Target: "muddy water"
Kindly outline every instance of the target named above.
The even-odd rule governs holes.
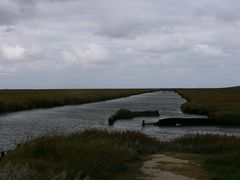
[[[113,113],[120,108],[126,108],[132,110],[159,110],[160,114],[160,118],[170,117],[198,117],[200,116],[183,114],[180,109],[180,105],[186,101],[179,96],[179,95],[173,92],[156,92],[152,93],[149,93],[123,98],[101,102],[87,104],[74,106],[65,106],[56,108],[32,110],[6,114],[0,116],[0,150],[7,150],[13,148],[16,144],[41,135],[49,133],[68,133],[94,127],[99,128],[105,128],[113,130],[138,130],[162,140],[166,140],[180,136],[189,133],[194,133],[198,132],[203,133],[211,133],[240,135],[240,129],[236,128],[212,127],[162,127],[147,126],[142,128],[141,124],[143,119],[147,122],[156,122],[159,118],[136,118],[132,120],[118,120],[113,126],[109,127],[107,119]]]

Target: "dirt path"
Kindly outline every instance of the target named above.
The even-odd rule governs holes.
[[[149,157],[149,160],[145,161],[142,167],[141,166],[141,170],[145,176],[139,177],[139,179],[150,180],[162,180],[160,179],[169,180],[183,180],[204,179],[208,179],[206,175],[206,174],[196,162],[181,159],[170,156],[163,154],[157,154]]]

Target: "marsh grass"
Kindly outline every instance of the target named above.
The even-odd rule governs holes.
[[[158,117],[160,115],[158,110],[153,110],[137,111],[131,111],[127,109],[119,109],[113,116],[117,119],[131,119],[135,117],[154,117],[152,116]]]
[[[176,152],[193,153],[198,154],[202,160],[201,164],[211,175],[211,179],[221,179],[223,180],[228,179],[232,179],[236,180],[240,179],[240,138],[232,136],[224,136],[209,134],[203,135],[198,134],[194,135],[188,135],[169,142],[164,146],[166,150],[170,150],[170,151],[174,150]]]
[[[80,171],[83,177],[87,175],[94,178],[101,178],[105,179],[112,178],[117,174],[130,171],[127,165],[135,163],[141,160],[141,158],[149,154],[157,152],[160,147],[160,143],[156,140],[138,132],[110,132],[92,129],[83,132],[71,134],[67,136],[61,135],[45,136],[34,140],[16,149],[8,155],[4,162],[14,164],[19,164],[24,167],[29,167],[34,173],[28,175],[33,179],[51,179],[55,175],[65,171],[67,172],[67,178],[74,179]]]
[[[83,132],[75,133],[68,135],[58,135],[44,136],[29,142],[9,153],[3,160],[0,165],[9,164],[20,167],[27,167],[29,173],[28,176],[31,179],[51,179],[62,172],[66,172],[67,179],[74,179],[80,173],[82,178],[88,176],[97,179],[133,179],[139,176],[139,170],[141,165],[148,155],[153,154],[170,152],[173,154],[177,154],[181,153],[192,154],[199,157],[200,161],[196,160],[209,174],[210,179],[240,179],[240,138],[232,136],[223,136],[210,134],[200,135],[202,134],[188,135],[166,142],[162,142],[139,132],[126,131],[122,132],[112,132],[104,130],[90,129]]]
[[[216,119],[219,123],[219,125],[240,125],[240,87],[234,87],[232,88],[210,89],[178,89],[177,92],[183,97],[187,99],[187,102],[181,106],[182,111],[186,113],[198,114],[202,115],[206,115],[210,118]]]
[[[129,96],[138,94],[143,93],[156,91],[156,89],[99,89],[62,89],[57,90],[0,90],[0,113],[10,112],[30,109],[39,108],[47,108],[57,106],[69,105],[73,105],[87,103],[100,101]]]
[[[121,109],[117,111],[114,116],[117,118],[115,119],[131,119],[135,117],[135,113],[134,112],[127,109]]]
[[[109,125],[113,125],[115,121],[122,119],[120,120],[128,119],[132,119],[136,117],[154,117],[152,116],[156,117],[159,116],[159,111],[156,110],[152,111],[153,110],[147,111],[131,111],[127,109],[119,109],[116,113],[110,116],[108,120]]]

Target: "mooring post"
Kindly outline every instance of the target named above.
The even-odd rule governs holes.
[[[23,144],[19,143],[18,142],[17,147],[21,147],[22,145]]]
[[[142,127],[146,126],[145,125],[145,120],[143,120],[142,123]]]
[[[1,154],[1,160],[4,156],[5,158],[6,153],[5,155],[5,151],[2,151]]]

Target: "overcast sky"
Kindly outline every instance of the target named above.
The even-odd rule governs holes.
[[[120,0],[13,0],[0,0],[0,88],[111,88],[156,87],[216,87],[240,85],[240,0]]]

